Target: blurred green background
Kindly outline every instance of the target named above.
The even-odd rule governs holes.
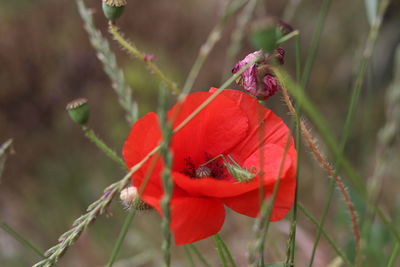
[[[0,0],[0,144],[12,137],[14,153],[9,154],[0,183],[0,218],[16,229],[43,250],[55,244],[58,236],[69,228],[74,219],[84,212],[87,206],[101,195],[103,188],[122,177],[124,172],[97,149],[68,117],[64,107],[70,100],[80,97],[88,97],[91,110],[90,126],[112,147],[119,153],[130,128],[126,123],[123,112],[84,29],[74,1],[60,0]],[[181,87],[201,45],[218,19],[224,1],[208,0],[156,0],[140,1],[130,0],[119,23],[121,30],[144,52],[156,55],[158,65]],[[332,3],[323,32],[307,92],[339,138],[342,130],[350,97],[350,85],[359,61],[369,28],[364,0],[351,1],[339,0]],[[365,180],[371,175],[375,167],[377,148],[376,137],[379,130],[385,123],[385,93],[394,75],[394,53],[400,41],[400,3],[393,0],[384,18],[381,32],[365,82],[355,124],[345,153]],[[66,254],[58,266],[101,266],[106,263],[123,222],[126,212],[117,200],[110,207],[110,216],[101,216]],[[159,217],[155,212],[143,212],[135,218],[116,266],[158,266],[161,259]],[[110,41],[128,81],[134,91],[134,99],[138,102],[140,116],[157,108],[158,82],[141,63],[127,56],[111,39],[107,31],[107,23],[102,14],[100,1],[86,0],[86,5],[93,8],[96,25]],[[290,24],[301,32],[302,58],[306,57],[322,1],[310,0],[294,1],[259,1],[255,16],[259,19],[270,17],[282,18],[288,4],[300,2]],[[300,199],[315,216],[320,217],[327,188],[327,177],[306,151],[301,158]],[[212,52],[194,86],[196,91],[204,91],[221,84],[222,77],[229,69],[224,68],[225,56],[235,22],[235,17],[228,22],[221,41]],[[229,211],[222,233],[238,261],[239,266],[245,266],[247,246],[253,236],[251,227],[254,220]],[[399,153],[393,153],[388,164],[380,200],[384,210],[400,223],[398,190],[400,178],[396,167],[400,164]],[[0,266],[29,266],[40,259],[34,253],[14,240],[0,228]],[[350,222],[341,199],[337,196],[326,223],[326,228],[345,250],[352,247]],[[387,258],[394,244],[390,236],[377,222],[371,234],[373,241],[368,247],[369,266],[378,266]],[[266,249],[268,263],[284,259],[289,222],[285,220],[272,224]],[[298,243],[297,266],[307,266],[316,230],[304,217],[300,215],[298,227]],[[327,266],[334,258],[334,253],[326,242],[322,239],[314,266]],[[294,76],[295,70],[294,42],[290,41],[283,46],[286,50],[285,68]],[[279,95],[268,100],[267,105],[286,120],[290,120]],[[218,261],[212,240],[199,241],[199,246],[216,266]],[[173,266],[188,266],[182,246],[173,249]],[[236,59],[240,59],[254,50],[248,40],[249,26],[246,31],[243,46]],[[400,151],[399,142],[392,143],[393,151]]]

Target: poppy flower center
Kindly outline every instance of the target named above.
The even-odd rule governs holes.
[[[190,157],[184,159],[185,163],[185,167],[182,171],[182,173],[194,179],[200,179],[205,177],[209,177],[221,180],[226,179],[227,175],[226,169],[222,161],[218,159],[214,160],[210,161],[212,158],[214,158],[208,154],[205,154],[204,158],[204,162],[203,164],[196,164],[193,161]],[[206,164],[204,164],[209,161],[210,162]]]

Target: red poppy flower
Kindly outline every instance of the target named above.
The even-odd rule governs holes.
[[[271,196],[279,171],[285,150],[285,146],[289,130],[282,120],[270,110],[260,105],[256,99],[242,92],[233,90],[225,90],[171,138],[171,148],[173,155],[172,178],[174,182],[173,196],[171,202],[171,227],[177,246],[203,239],[219,232],[224,221],[226,206],[239,213],[256,218],[260,210],[259,190],[260,184],[264,185],[265,198]],[[153,113],[149,113],[135,123],[123,147],[123,156],[129,168],[140,161],[161,142],[161,132],[157,115]],[[296,152],[291,138],[281,173],[280,182],[270,221],[280,220],[288,213],[294,201]],[[163,167],[163,158],[159,157],[141,198],[162,214],[160,203],[163,193],[161,174]],[[209,93],[204,92],[189,94],[184,101],[174,106],[167,115],[170,119],[180,104],[180,111],[172,126],[178,125],[217,89],[213,88]],[[251,170],[254,176],[249,182],[238,182],[228,169],[222,158],[210,160],[221,154],[232,158],[244,169]],[[145,175],[151,163],[151,158],[142,168],[133,175],[133,184],[137,189],[141,186]],[[260,148],[263,154],[263,167],[260,168]],[[258,181],[261,168],[263,172],[263,182]]]

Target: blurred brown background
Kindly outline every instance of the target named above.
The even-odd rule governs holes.
[[[9,156],[0,183],[0,218],[15,228],[44,250],[54,244],[58,238],[85,209],[87,205],[99,197],[104,187],[122,177],[124,172],[106,157],[84,137],[82,132],[66,115],[65,104],[76,97],[88,97],[91,110],[90,126],[112,147],[119,152],[130,127],[126,123],[123,112],[84,29],[74,1],[30,0],[0,0],[0,144],[12,137],[14,153]],[[202,44],[219,17],[223,0],[157,0],[139,1],[131,0],[118,24],[121,30],[145,52],[156,55],[158,65],[181,86]],[[329,122],[336,136],[340,137],[350,96],[350,86],[369,28],[364,1],[333,1],[323,33],[307,92]],[[393,76],[394,52],[400,38],[399,2],[393,0],[384,21],[381,35],[374,53],[373,63],[369,69],[353,133],[346,153],[363,176],[368,177],[373,169],[377,131],[384,123],[384,93]],[[106,263],[126,213],[116,200],[110,210],[113,216],[102,216],[65,255],[58,266],[100,266]],[[159,220],[156,214],[149,212],[137,216],[126,241],[117,266],[157,266],[161,258]],[[109,40],[129,83],[134,90],[134,98],[139,104],[140,116],[157,107],[158,83],[142,64],[127,56],[111,39],[107,31],[107,23],[101,12],[100,1],[86,0],[86,5],[94,9],[96,25]],[[316,216],[320,216],[327,189],[325,175],[307,153],[303,153],[300,198]],[[195,85],[195,90],[201,91],[221,84],[226,51],[235,22],[233,18],[227,25],[222,39],[210,56]],[[251,227],[253,220],[237,214],[229,213],[222,234],[237,256],[238,262],[244,264],[247,245],[252,236]],[[302,36],[303,60],[309,46],[320,7],[320,0],[303,0],[290,24],[300,31]],[[0,228],[0,266],[28,266],[38,260],[37,256],[11,238]],[[339,197],[326,227],[341,244],[348,244],[350,229],[346,212],[340,211],[343,207]],[[268,261],[280,261],[285,254],[285,241],[289,221],[283,221],[273,225],[267,247]],[[299,266],[307,264],[301,260],[309,256],[315,232],[314,226],[300,217],[298,242]],[[260,1],[255,16],[259,18],[267,16],[281,17],[289,1]],[[323,240],[315,266],[324,266],[333,259],[331,249]],[[267,105],[289,121],[284,105],[279,96],[269,99]],[[284,45],[286,52],[286,68],[294,75],[294,47],[292,41]],[[389,210],[396,208],[396,187],[385,188],[384,200]],[[174,266],[187,266],[182,248],[174,248]],[[216,259],[212,241],[200,241],[201,248]],[[246,37],[237,60],[253,50]],[[398,174],[388,171],[388,178],[397,176],[394,185],[399,185]],[[378,234],[385,243],[385,234]],[[399,164],[398,158],[392,164]]]

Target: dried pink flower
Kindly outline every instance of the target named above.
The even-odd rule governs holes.
[[[271,96],[277,93],[278,89],[278,82],[269,69],[269,65],[268,64],[271,59],[276,59],[278,63],[283,64],[284,62],[285,51],[281,48],[277,48],[272,55],[265,54],[260,50],[252,53],[248,55],[242,60],[237,63],[232,69],[232,73],[236,73],[243,67],[256,58],[260,58],[246,70],[242,73],[240,77],[237,81],[238,84],[242,86],[245,91],[261,100],[266,100]]]

